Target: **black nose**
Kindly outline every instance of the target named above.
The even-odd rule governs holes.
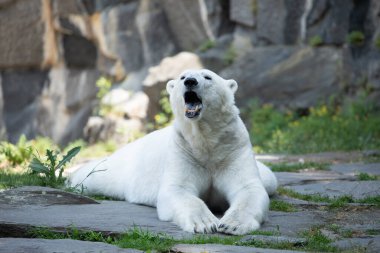
[[[191,88],[197,85],[198,84],[197,79],[193,78],[188,78],[184,81],[184,85],[188,88]]]

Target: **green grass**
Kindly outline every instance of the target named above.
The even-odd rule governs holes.
[[[363,181],[371,181],[380,179],[377,177],[379,176],[373,175],[371,175],[367,173],[359,173],[357,176],[358,180]]]
[[[214,48],[216,46],[216,42],[213,40],[208,40],[206,41],[199,46],[198,50],[201,52],[205,52],[209,50],[210,49]]]
[[[306,238],[308,242],[306,248],[307,250],[315,252],[317,251],[320,252],[336,252],[339,250],[335,247],[329,244],[333,241],[327,237],[328,236],[323,235],[318,227],[314,227],[300,234]]]
[[[291,212],[296,212],[297,210],[293,205],[284,201],[272,199],[270,202],[270,210],[274,211]]]
[[[120,235],[105,235],[100,232],[90,231],[82,231],[73,227],[64,232],[55,232],[45,228],[38,228],[30,231],[30,236],[34,238],[53,239],[65,239],[65,238],[77,240],[102,242],[115,245],[124,248],[130,248],[148,251],[169,252],[172,247],[176,244],[217,244],[241,246],[247,246],[263,248],[281,249],[326,252],[335,252],[336,248],[329,245],[331,241],[321,233],[319,228],[313,228],[302,233],[299,235],[307,239],[305,244],[295,244],[288,242],[267,242],[256,240],[241,242],[242,236],[226,236],[204,235],[196,235],[189,239],[177,240],[165,234],[158,234],[137,228],[132,229]],[[251,233],[254,235],[279,236],[279,232],[275,231],[256,231]]]
[[[272,171],[277,172],[298,172],[302,170],[308,169],[313,170],[328,170],[329,168],[329,164],[327,163],[306,162],[302,163],[269,163],[266,165],[270,167]]]
[[[322,37],[318,35],[314,36],[309,39],[309,45],[313,47],[317,47],[322,45],[323,43]]]
[[[342,105],[323,105],[311,108],[301,114],[293,111],[283,111],[276,109],[273,105],[267,104],[261,105],[257,102],[252,102],[252,105],[242,110],[242,116],[247,123],[252,143],[256,152],[261,153],[277,153],[300,154],[330,151],[374,150],[380,150],[380,116],[379,112],[376,108],[364,94],[355,100],[342,103]]]
[[[365,39],[365,35],[360,31],[352,31],[347,35],[347,39],[346,39],[349,44],[354,45],[359,45],[363,44]]]
[[[370,229],[366,231],[366,234],[371,235],[380,235],[380,229]]]
[[[278,193],[282,195],[285,195],[290,197],[307,201],[316,202],[329,202],[330,200],[330,198],[317,194],[309,195],[303,194],[293,191],[293,190],[282,187],[279,187],[277,190]]]
[[[37,175],[33,175],[26,173],[12,173],[8,171],[4,170],[0,170],[0,189],[8,189],[27,185],[30,186],[46,186],[45,182]]]
[[[362,199],[353,199],[352,196],[343,196],[335,198],[331,198],[317,194],[314,194],[310,195],[298,193],[290,189],[285,188],[283,187],[279,187],[277,191],[279,194],[288,196],[293,198],[314,202],[324,202],[329,204],[329,208],[333,209],[336,208],[340,208],[345,206],[349,203],[353,203],[368,204],[373,205],[377,207],[380,207],[380,195],[371,197],[367,197]]]
[[[267,231],[257,230],[250,233],[252,235],[257,235],[272,236],[279,236],[281,235],[279,231]]]

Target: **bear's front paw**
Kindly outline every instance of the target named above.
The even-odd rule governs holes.
[[[242,235],[251,232],[260,228],[260,223],[255,219],[251,216],[247,216],[245,219],[243,215],[236,215],[235,217],[232,215],[228,215],[226,216],[225,216],[220,220],[218,228],[218,232],[229,234],[238,235]]]
[[[181,214],[175,221],[183,230],[188,232],[195,233],[214,233],[218,231],[219,220],[208,210],[206,211],[198,211],[200,210],[193,212],[186,212]]]

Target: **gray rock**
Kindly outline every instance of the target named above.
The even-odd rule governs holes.
[[[189,51],[196,49],[199,45],[209,40],[214,39],[210,26],[207,19],[207,11],[206,6],[204,0],[193,2],[195,1],[185,1],[167,0],[162,1],[162,2],[168,21],[172,36],[174,37],[174,39],[178,44],[180,50],[184,50]]]
[[[6,129],[4,120],[3,111],[3,107],[4,101],[2,89],[2,83],[1,74],[0,77],[0,141],[6,139]]]
[[[63,239],[52,240],[44,239],[37,239],[15,238],[0,238],[0,253],[10,253],[8,252],[21,253],[25,252],[32,253],[53,253],[58,252],[62,253],[83,252],[91,252],[114,253],[137,253],[142,251],[131,249],[122,249],[116,246],[104,243],[99,242],[77,241],[79,240]]]
[[[88,39],[84,37],[79,35],[74,34],[72,35],[62,35],[62,43],[64,55],[64,59],[67,67],[70,68],[76,69],[95,68],[97,59],[97,49],[94,43]]]
[[[231,45],[233,41],[233,37],[229,34],[220,37],[215,41],[215,45],[214,47],[202,52],[198,50],[197,54],[200,58],[203,66],[206,68],[211,70],[215,72],[218,72],[225,68],[229,65],[227,61],[226,63],[225,56],[227,51]]]
[[[254,0],[230,0],[230,19],[238,23],[248,26],[252,27],[254,26],[256,21],[255,18],[257,5],[256,7],[256,1]]]
[[[335,182],[322,182],[303,185],[287,186],[285,187],[300,193],[305,194],[319,194],[333,198],[338,197],[349,195],[355,199],[359,199],[376,196],[380,195],[380,181],[359,181],[355,182],[343,181],[337,181]]]
[[[60,190],[47,187],[31,186],[26,186],[4,191],[0,192],[0,204],[3,205],[15,206],[32,205],[46,206],[55,205],[65,205],[69,204],[73,205],[78,204],[98,204],[98,202],[84,196],[67,192]]]
[[[339,173],[347,175],[356,175],[360,173],[367,173],[373,175],[380,175],[380,163],[373,163],[369,164],[361,163],[354,163],[352,164],[337,164],[330,166],[330,170]]]
[[[299,233],[307,230],[313,227],[313,226],[326,224],[327,221],[330,215],[328,212],[322,211],[315,210],[311,211],[285,212],[274,211],[270,211],[267,219],[260,229],[264,231],[271,231],[280,232],[281,235],[285,236],[294,237],[298,237]]]
[[[339,45],[345,43],[346,37],[349,32],[350,24],[350,16],[353,9],[353,1],[339,0],[322,0],[320,1],[313,1],[313,5],[307,19],[307,38],[310,38],[314,36],[318,36],[322,38],[323,43],[328,44],[332,44]]]
[[[88,119],[92,113],[96,98],[97,89],[95,83],[99,76],[98,70],[81,70],[58,68],[53,68],[49,74],[50,84],[44,90],[44,96],[40,100],[39,110],[36,119],[38,123],[37,134],[50,137],[57,143],[64,144],[83,136],[82,130],[86,124]]]
[[[240,241],[241,242],[246,242],[259,241],[269,243],[289,243],[295,246],[302,246],[306,244],[307,242],[308,241],[304,238],[293,237],[283,236],[274,236],[256,235],[246,235],[248,236],[244,236]]]
[[[136,16],[138,12],[139,3],[134,1],[128,3],[115,6],[108,8],[101,12],[100,23],[101,28],[98,34],[99,40],[101,44],[102,53],[109,58],[114,59],[120,59],[126,72],[138,70],[143,66],[143,51],[141,38],[140,38],[138,29],[135,22]]]
[[[4,112],[3,116],[7,130],[8,138],[11,142],[16,142],[21,134],[25,134],[27,138],[32,138],[37,135],[38,117],[37,119],[39,104],[39,98],[41,95],[48,79],[48,71],[38,71],[26,70],[24,71],[5,71],[1,74],[3,98],[4,98]]]
[[[102,141],[106,142],[112,140],[118,145],[124,145],[136,139],[136,135],[142,132],[143,128],[143,125],[141,120],[137,118],[126,119],[122,117],[118,117],[112,116],[107,117],[91,116],[88,121],[83,131],[85,140],[89,143],[92,144]],[[143,112],[146,113],[146,111]]]
[[[375,253],[380,251],[380,236],[371,236],[373,237],[357,238],[352,238],[340,240],[332,243],[332,246],[338,247],[339,249],[344,250],[351,250],[354,248],[361,248],[365,249],[365,252],[371,252]]]
[[[289,252],[287,253],[294,252],[302,252],[300,251],[279,250],[273,249],[267,249],[250,247],[238,246],[223,245],[217,244],[179,244],[174,246],[171,250],[172,252],[185,253],[197,253],[201,252],[216,253],[257,253],[272,253]]]
[[[136,16],[136,26],[138,30],[141,40],[142,50],[144,57],[144,66],[150,66],[158,64],[163,58],[170,56],[179,51],[178,50],[171,36],[162,36],[165,34],[170,34],[170,30],[162,5],[161,7],[162,1],[158,0],[144,0],[140,2],[140,3],[137,15]]]
[[[65,231],[65,228],[74,227],[81,230],[88,230],[117,233],[122,233],[137,226],[144,230],[148,230],[154,233],[164,233],[177,239],[191,236],[192,234],[184,232],[177,226],[172,223],[158,220],[156,209],[154,208],[129,203],[125,201],[101,201],[100,204],[62,205],[52,205],[48,206],[36,205],[25,205],[15,206],[7,204],[0,204],[0,231],[7,232],[7,237],[15,237],[26,236],[20,233],[25,230],[25,226],[30,227],[47,227],[59,231]],[[16,234],[8,234],[10,226]]]
[[[300,22],[305,6],[305,1],[299,0],[295,1],[275,0],[261,0],[257,2],[257,34],[259,40],[266,44],[296,44],[300,38]]]
[[[41,1],[34,1],[22,0],[20,1],[10,1],[2,6],[0,8],[0,68],[24,67],[25,68],[32,67],[39,68],[42,64],[44,60],[44,55],[43,50],[44,46],[43,41],[45,29],[44,24],[41,19],[43,8]]]
[[[238,104],[243,105],[253,98],[257,97],[263,102],[295,108],[307,108],[323,101],[340,90],[339,86],[340,78],[340,67],[339,62],[342,57],[342,52],[338,49],[328,47],[320,48],[275,46],[277,47],[261,47],[255,48],[245,56],[237,60],[234,64],[219,73],[226,78],[233,78],[238,82],[239,86],[236,96]]]
[[[368,230],[375,230],[380,231],[380,213],[378,207],[373,207],[363,206],[360,208],[359,206],[355,206],[348,209],[344,209],[337,212],[336,217],[333,222],[339,226],[344,230],[359,231],[363,234],[366,234]]]
[[[304,184],[317,181],[322,181],[345,180],[353,180],[357,179],[354,176],[344,175],[337,173],[326,171],[312,171],[308,172],[297,173],[287,172],[275,172],[275,174],[278,180],[280,185],[293,185]]]

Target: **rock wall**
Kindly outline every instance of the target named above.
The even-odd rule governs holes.
[[[148,111],[142,114],[152,118],[158,107],[158,95],[168,78],[172,78],[172,72],[180,71],[182,66],[192,66],[210,68],[225,77],[236,79],[240,86],[237,95],[239,105],[243,105],[253,98],[258,98],[263,102],[270,102],[282,107],[304,109],[323,101],[334,95],[355,95],[360,88],[368,91],[371,99],[379,104],[380,98],[380,5],[378,0],[182,0],[21,0],[2,0],[0,6],[0,138],[16,141],[23,132],[29,139],[38,135],[50,136],[59,143],[66,143],[82,136],[84,128],[96,104],[96,81],[101,75],[111,77],[119,88],[146,93],[150,102],[149,106],[143,105]],[[189,65],[183,61],[183,57],[173,57],[169,62],[162,59],[174,56],[183,51],[192,52],[199,61]],[[154,73],[158,69],[169,73]]]

